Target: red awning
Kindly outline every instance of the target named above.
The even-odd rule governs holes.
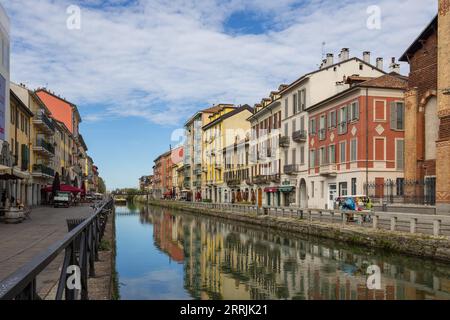
[[[61,184],[60,187],[59,191],[75,193],[73,194],[82,193],[83,193],[83,190],[79,188],[78,188],[68,185]],[[46,192],[51,192],[53,191],[53,187],[51,186],[46,186],[48,187],[41,189]]]
[[[278,188],[276,187],[268,187],[270,188],[266,188],[265,187],[264,192],[269,193],[274,193],[278,192]]]

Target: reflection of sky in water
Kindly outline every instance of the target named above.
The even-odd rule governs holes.
[[[182,286],[179,285],[183,283],[183,266],[173,261],[164,253],[158,250],[153,244],[153,229],[152,225],[144,225],[139,222],[139,215],[131,216],[118,216],[116,221],[117,245],[117,258],[116,263],[119,276],[121,298],[129,300],[145,300],[186,299],[190,298]],[[121,207],[117,212],[124,212],[125,208]]]
[[[116,209],[117,251],[117,268],[119,275],[121,299],[155,300],[178,299],[231,299],[386,299],[426,299],[431,298],[450,299],[450,266],[397,255],[378,254],[364,248],[341,246],[333,242],[309,241],[295,239],[290,244],[288,238],[271,237],[261,232],[209,218],[170,214],[169,210],[151,209],[151,213],[141,214],[136,207],[120,207]],[[370,264],[380,265],[382,269],[382,291],[369,292],[365,286],[366,278],[365,271]]]

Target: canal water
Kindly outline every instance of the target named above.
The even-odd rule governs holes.
[[[419,299],[450,299],[450,265],[342,244],[333,241],[276,233],[238,223],[165,209],[128,204],[116,207],[117,261],[121,299],[129,300],[202,299],[307,299],[312,300],[329,299],[338,300]],[[377,265],[381,272],[379,289],[368,290],[367,285],[367,267]]]

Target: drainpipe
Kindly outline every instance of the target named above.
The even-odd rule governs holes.
[[[368,197],[369,193],[369,188],[368,184],[369,180],[369,171],[368,166],[369,162],[368,157],[369,159],[369,127],[368,129],[369,123],[369,98],[368,93],[369,89],[367,87],[366,89],[366,102],[365,100],[366,108],[366,156],[366,189],[366,197]]]

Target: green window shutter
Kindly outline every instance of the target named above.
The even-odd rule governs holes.
[[[352,121],[351,108],[351,104],[349,105],[347,105],[347,122],[351,122]]]
[[[391,102],[390,107],[390,125],[391,129],[397,130],[397,113],[396,102]]]
[[[396,166],[398,170],[403,170],[404,168],[404,140],[397,140],[396,151]]]
[[[355,116],[356,120],[359,120],[360,115],[359,106],[359,101],[355,102]]]

